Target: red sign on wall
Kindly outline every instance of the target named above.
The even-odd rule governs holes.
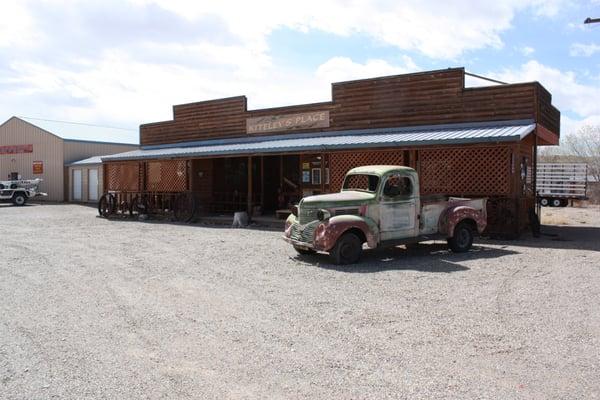
[[[43,161],[34,161],[33,164],[33,174],[43,174]]]
[[[23,145],[12,145],[0,146],[0,154],[11,154],[28,153],[32,153],[33,151],[33,144],[25,144]]]

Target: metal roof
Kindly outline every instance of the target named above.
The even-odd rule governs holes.
[[[92,157],[77,161],[67,164],[67,166],[81,166],[86,165],[101,164],[102,162],[102,156],[94,156]]]
[[[532,120],[517,120],[515,121],[496,121],[490,122],[436,125],[327,132],[266,136],[203,141],[144,147],[138,150],[102,157],[102,161],[171,158],[202,157],[236,155],[248,155],[291,152],[320,151],[333,151],[337,150],[445,144],[456,144],[519,141],[532,132],[536,126]]]

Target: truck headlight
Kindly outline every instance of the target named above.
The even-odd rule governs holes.
[[[321,221],[330,218],[331,215],[329,211],[324,209],[321,209],[317,211],[317,218]]]

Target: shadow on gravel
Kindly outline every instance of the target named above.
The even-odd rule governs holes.
[[[314,265],[320,268],[350,273],[373,273],[394,270],[408,270],[437,273],[447,273],[467,271],[469,267],[459,264],[464,261],[494,258],[518,253],[510,250],[480,246],[475,246],[468,253],[456,254],[449,251],[445,243],[423,243],[408,249],[401,247],[395,247],[378,250],[365,250],[359,263],[352,265],[337,265],[329,263],[328,256],[324,254],[306,255],[298,255],[293,259]]]
[[[516,240],[506,241],[506,244],[512,247],[533,247],[555,249],[569,249],[595,251],[600,251],[600,227],[586,226],[554,225],[543,225],[541,228],[541,235],[537,239],[530,234],[524,234],[520,239]],[[498,243],[498,241],[490,241],[490,243]]]

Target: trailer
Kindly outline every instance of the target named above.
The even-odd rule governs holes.
[[[39,179],[27,180],[20,180],[0,181],[0,202],[6,203],[11,202],[16,206],[24,206],[30,198],[41,196],[47,196],[47,194],[39,191],[38,189],[40,184],[43,180],[38,178]]]
[[[587,199],[588,175],[587,171],[588,167],[586,163],[538,163],[537,167],[536,188],[538,202],[542,206],[563,207],[567,206],[570,200],[583,200]]]

